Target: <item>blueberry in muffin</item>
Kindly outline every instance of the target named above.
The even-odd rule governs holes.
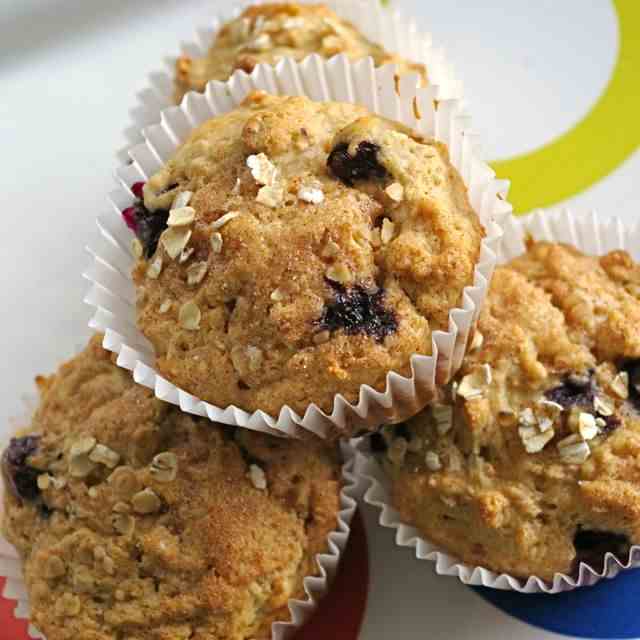
[[[336,528],[340,501],[340,463],[336,449],[315,441],[303,442],[275,438],[247,430],[224,427],[188,415],[154,398],[150,391],[134,383],[130,375],[114,363],[96,336],[81,354],[63,365],[54,376],[39,378],[41,400],[31,425],[31,434],[13,439],[3,456],[3,473],[6,485],[2,531],[22,557],[33,623],[51,640],[182,640],[191,639],[242,640],[271,638],[271,623],[289,620],[288,599],[305,597],[302,579],[319,571],[314,556],[328,551],[327,535]]]
[[[426,538],[467,563],[524,578],[534,575],[550,581],[556,573],[573,574],[582,560],[600,571],[607,551],[626,562],[630,545],[640,542],[640,267],[622,250],[599,257],[586,256],[571,246],[530,241],[527,252],[496,271],[480,321],[474,344],[453,384],[443,392],[440,402],[404,424],[404,432],[385,427],[374,445],[389,477],[392,502],[404,522],[417,527]]]
[[[180,388],[219,407],[236,406],[247,411],[263,410],[275,417],[286,404],[302,415],[311,403],[330,413],[336,393],[356,402],[362,384],[383,390],[390,370],[409,376],[412,354],[430,355],[432,331],[448,329],[449,311],[461,303],[464,288],[472,283],[484,232],[461,177],[451,163],[446,146],[351,104],[314,102],[304,97],[277,97],[255,92],[239,107],[200,125],[159,171],[140,189],[135,204],[122,214],[137,238],[134,244],[138,327],[155,348],[157,371]]]

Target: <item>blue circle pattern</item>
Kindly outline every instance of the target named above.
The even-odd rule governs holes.
[[[623,572],[613,580],[604,580],[594,586],[554,595],[536,594],[522,594],[510,591],[502,591],[480,587],[474,589],[480,596],[508,614],[525,622],[552,632],[574,637],[612,640],[633,638],[640,639],[640,569]]]

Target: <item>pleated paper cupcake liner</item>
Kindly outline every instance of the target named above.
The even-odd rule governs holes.
[[[305,577],[303,583],[306,598],[302,600],[294,599],[289,601],[288,606],[291,616],[290,621],[277,621],[272,624],[272,640],[285,640],[292,637],[299,628],[313,615],[322,599],[329,591],[346,547],[351,530],[351,523],[357,507],[357,500],[362,494],[364,488],[354,471],[355,462],[351,448],[345,444],[342,448],[344,463],[342,469],[343,486],[340,496],[340,508],[336,528],[327,537],[327,552],[316,555],[317,575]],[[28,620],[30,616],[28,592],[22,574],[22,564],[15,549],[0,536],[0,577],[7,578],[2,596],[17,603],[14,612],[15,618]],[[29,635],[33,638],[45,638],[34,626],[30,624]],[[0,503],[0,516],[3,504]],[[6,436],[7,441],[12,434]]]
[[[437,99],[463,99],[463,87],[443,49],[434,44],[431,34],[420,29],[414,19],[407,16],[397,9],[385,8],[378,2],[367,0],[330,0],[326,3],[339,16],[355,24],[360,31],[372,41],[382,44],[387,51],[399,54],[408,60],[423,64],[427,67],[429,82],[438,87]],[[158,122],[160,111],[175,104],[174,99],[175,90],[174,81],[176,56],[165,59],[163,68],[149,75],[147,85],[137,94],[138,102],[131,112],[133,123],[125,132],[128,141],[133,145],[141,141],[140,130]],[[191,41],[182,43],[179,53],[193,57],[202,57],[206,55],[222,25],[239,16],[246,7],[257,4],[268,4],[271,0],[246,0],[236,3],[210,17],[204,26],[197,29]],[[124,161],[128,160],[126,149],[121,153]]]
[[[602,571],[581,562],[576,575],[557,574],[550,581],[534,576],[524,579],[494,572],[482,567],[462,563],[454,556],[428,541],[417,529],[402,522],[399,514],[392,504],[388,478],[368,448],[365,438],[354,442],[353,447],[356,460],[356,472],[361,482],[368,486],[363,498],[364,502],[380,509],[379,522],[381,526],[395,530],[397,546],[413,548],[417,559],[432,561],[436,574],[456,577],[465,584],[529,593],[542,593],[553,594],[593,585],[602,580],[613,578],[624,570],[640,567],[640,545],[630,547],[628,557],[621,559],[610,553],[606,553]],[[590,255],[601,255],[616,249],[626,249],[635,261],[640,261],[640,225],[626,226],[618,219],[602,219],[594,212],[587,215],[576,216],[569,210],[553,212],[538,211],[522,218],[509,217],[504,226],[504,236],[498,262],[503,264],[525,252],[525,239],[530,234],[535,240],[568,243]]]
[[[496,253],[502,233],[499,223],[512,211],[505,199],[508,183],[496,180],[494,171],[477,156],[474,136],[457,100],[436,102],[437,87],[418,88],[416,75],[406,75],[396,82],[394,64],[375,69],[370,57],[352,64],[344,55],[328,61],[318,56],[312,56],[302,63],[284,60],[274,67],[260,64],[251,75],[237,73],[226,83],[210,82],[204,94],[190,92],[181,105],[163,110],[159,124],[144,129],[145,142],[130,149],[131,163],[119,168],[116,173],[118,188],[109,195],[110,210],[98,218],[99,236],[89,249],[94,262],[84,275],[91,284],[85,301],[96,308],[89,326],[105,334],[104,347],[118,354],[117,364],[132,371],[137,382],[154,390],[157,397],[180,406],[183,410],[222,423],[287,436],[298,436],[307,431],[322,437],[345,432],[345,428],[371,428],[381,423],[401,420],[414,414],[428,402],[438,384],[446,381],[460,365],[470,335],[486,293],[496,260]],[[235,406],[219,407],[204,401],[177,387],[157,373],[153,348],[136,327],[134,286],[131,277],[134,258],[131,252],[131,234],[120,213],[135,200],[129,185],[147,180],[163,165],[194,128],[207,119],[235,109],[252,90],[265,90],[276,95],[305,95],[316,101],[332,100],[365,105],[372,112],[402,122],[413,129],[447,144],[452,162],[468,187],[470,200],[486,230],[472,284],[464,289],[461,306],[450,311],[448,330],[432,333],[432,356],[412,355],[410,362],[411,376],[388,372],[384,392],[362,385],[357,402],[350,403],[339,394],[335,398],[332,411],[327,413],[312,403],[301,417],[286,405],[276,417],[261,411],[249,413]]]

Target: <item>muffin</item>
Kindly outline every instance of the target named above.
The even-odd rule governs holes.
[[[324,5],[308,5],[291,2],[258,5],[247,8],[238,18],[227,23],[221,28],[205,58],[194,58],[186,55],[179,57],[176,63],[176,101],[180,102],[185,93],[191,90],[202,92],[210,80],[226,81],[238,68],[250,74],[259,63],[274,65],[285,57],[300,61],[312,54],[317,54],[327,58],[343,53],[354,61],[368,56],[372,57],[376,66],[392,63],[396,64],[399,74],[418,73],[426,83],[426,71],[423,65],[407,61],[397,55],[389,53],[381,46],[365,38],[354,25],[338,17],[334,12]]]
[[[394,430],[387,428],[372,441],[389,478],[391,501],[403,522],[419,529],[424,537],[467,564],[522,578],[536,576],[549,581],[558,573],[575,576],[582,561],[601,572],[607,551],[626,563],[631,545],[640,543],[640,269],[625,252],[615,251],[599,258],[586,256],[568,245],[529,242],[526,253],[496,271],[472,349],[454,383],[445,391],[439,403]]]
[[[133,278],[137,291],[137,326],[155,349],[155,368],[163,377],[198,398],[223,408],[229,406],[276,415],[286,404],[301,415],[312,402],[329,413],[337,393],[354,403],[363,383],[383,391],[389,371],[410,375],[410,355],[431,355],[433,331],[448,329],[449,311],[460,304],[465,286],[472,284],[484,231],[470,203],[464,182],[451,163],[446,146],[351,104],[314,102],[305,97],[277,97],[258,92],[249,96],[239,108],[203,123],[148,182],[131,186],[138,200],[122,214],[136,235]]]
[[[2,531],[22,556],[33,623],[51,640],[174,640],[271,638],[271,622],[291,618],[286,604],[290,598],[304,598],[303,577],[316,573],[315,555],[327,551],[327,535],[336,528],[340,499],[340,463],[336,451],[313,442],[291,441],[217,425],[188,415],[156,399],[113,362],[95,336],[83,353],[64,365],[51,377],[37,379],[42,397],[28,435],[14,439],[2,457],[6,487]]]

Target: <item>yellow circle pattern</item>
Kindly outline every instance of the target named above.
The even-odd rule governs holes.
[[[535,208],[552,206],[583,191],[608,175],[634,153],[640,145],[640,0],[613,0],[618,19],[619,39],[619,54],[614,71],[604,92],[589,112],[576,126],[548,144],[529,153],[492,164],[499,177],[510,179],[512,185],[509,198],[516,212],[525,213]]]

